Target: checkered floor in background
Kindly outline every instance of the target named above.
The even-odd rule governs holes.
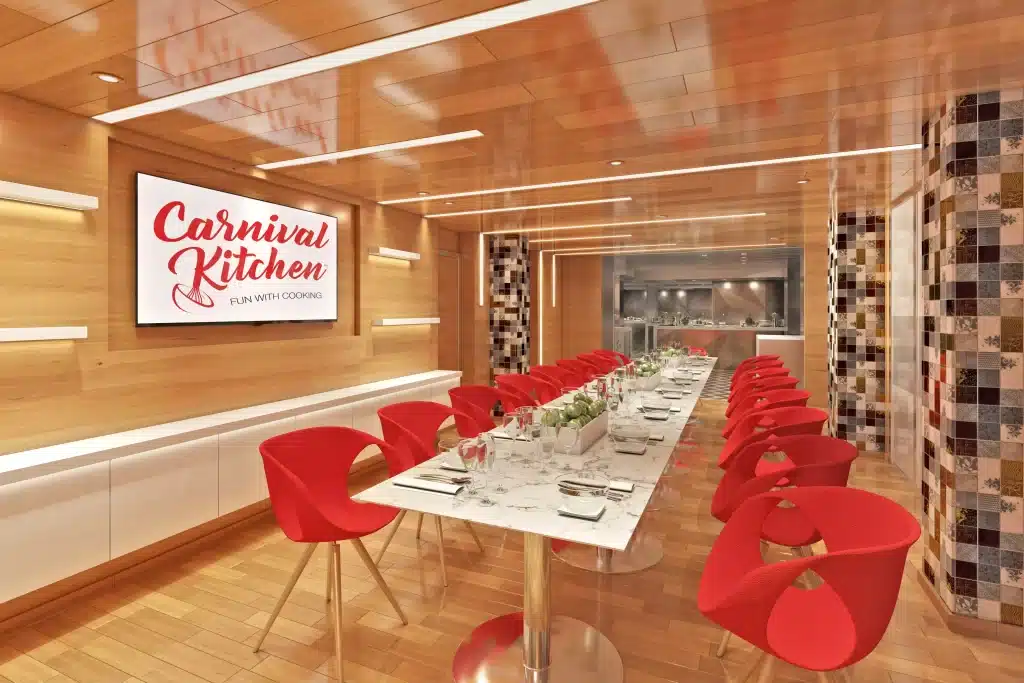
[[[727,400],[730,392],[730,384],[732,376],[732,371],[724,369],[716,368],[712,370],[701,395],[702,399],[723,400]]]

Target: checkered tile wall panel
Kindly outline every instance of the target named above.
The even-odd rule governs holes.
[[[884,451],[886,444],[886,310],[886,230],[884,214],[869,210],[857,212],[840,212],[830,225],[829,312],[829,396],[830,424],[833,436],[850,441],[865,451]]]
[[[1024,624],[1024,474],[1022,426],[1024,422],[1024,230],[1024,93],[1018,89],[960,96],[950,101],[923,130],[924,158],[921,249],[923,482],[922,487],[926,533],[924,572],[953,612],[1019,626]]]
[[[530,268],[528,238],[512,234],[489,235],[489,261],[491,265],[491,307],[489,315],[489,324],[491,348],[491,366],[493,374],[516,373],[526,373],[529,365],[530,323]]]

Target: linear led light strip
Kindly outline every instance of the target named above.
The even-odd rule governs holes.
[[[679,252],[708,251],[712,250],[721,251],[755,248],[778,247],[784,247],[788,245],[777,243],[760,244],[701,247],[676,247],[654,248],[649,249],[630,246],[619,248],[600,248],[600,251],[584,250],[572,248],[556,250],[550,250],[556,256],[585,255],[617,254],[625,253],[666,252],[675,253]]]
[[[107,123],[115,123],[170,110],[267,85],[289,80],[460,37],[577,7],[593,4],[599,0],[527,0],[520,2],[350,47],[229,79],[97,115],[95,119]]]
[[[904,151],[919,150],[921,145],[917,143],[905,145],[788,157],[696,167],[692,167],[614,176],[604,176],[557,182],[433,195],[425,197],[409,197],[379,202],[387,205],[413,202],[508,193],[625,181],[657,178],[785,164],[810,162],[829,159],[861,156]]]
[[[608,223],[532,228],[489,231],[482,234],[528,233],[567,230],[592,229],[598,228],[628,226],[680,223],[734,219],[767,216],[765,212],[733,214],[693,217],[689,217]]]
[[[632,201],[631,197],[626,196],[593,200],[576,201],[522,206],[517,206],[488,209],[441,213],[427,214],[423,217],[430,218],[434,218],[469,215],[487,214],[511,212],[541,209],[576,206],[591,205]]]
[[[531,239],[530,243],[549,243],[573,241],[584,241],[605,240],[629,238],[633,235],[625,232],[625,234],[617,234],[590,236],[555,238]]]
[[[560,249],[548,250],[548,253],[556,254],[566,252],[580,253],[595,252],[602,252],[614,249],[629,249],[646,248],[669,247],[674,247],[678,244],[673,242],[671,243],[643,243],[631,245],[625,245],[621,247],[611,247],[607,246],[599,247],[581,247]]]
[[[477,130],[469,130],[456,133],[433,136],[340,151],[257,165],[257,168],[268,170],[286,167],[311,164],[400,150],[429,146],[483,137],[483,133]]]

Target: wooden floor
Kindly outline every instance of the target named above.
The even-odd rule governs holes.
[[[332,673],[332,647],[325,614],[326,555],[319,550],[261,653],[250,649],[302,549],[284,538],[269,518],[183,563],[169,564],[34,625],[0,635],[0,683],[159,683],[178,682],[285,683],[326,682]],[[640,529],[662,538],[667,558],[655,568],[635,575],[600,577],[553,562],[553,601],[556,611],[596,624],[619,647],[629,683],[726,682],[743,668],[749,653],[740,643],[721,661],[712,654],[721,633],[698,614],[695,597],[703,562],[721,526],[707,512],[719,471],[710,464],[718,449],[723,402],[702,401],[695,415],[704,423],[695,430],[700,449],[679,454],[691,464],[672,475],[668,505],[647,515]],[[403,627],[351,548],[343,549],[346,679],[355,683],[448,683],[452,656],[463,637],[484,619],[521,608],[522,543],[520,535],[480,527],[486,551],[482,556],[459,525],[446,527],[449,589],[441,589],[432,525],[424,525],[424,538],[417,543],[411,514],[380,565],[412,623]],[[1019,683],[1024,680],[1024,649],[954,635],[945,627],[915,578],[917,556],[907,567],[902,595],[890,629],[876,653],[852,670],[856,683]],[[913,506],[914,491],[889,464],[865,458],[858,461],[852,483]],[[776,668],[778,681],[814,681],[814,676],[785,665]],[[381,538],[367,541],[373,555]]]

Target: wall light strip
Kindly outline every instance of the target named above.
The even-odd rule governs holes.
[[[416,252],[405,251],[386,247],[370,247],[369,254],[373,256],[409,261],[417,261],[421,259],[421,255]]]
[[[88,327],[38,327],[16,328],[0,328],[0,342],[19,342],[73,340],[86,339],[88,335]]]
[[[557,276],[557,263],[556,259],[552,256],[551,278],[552,284],[552,290],[551,294],[552,302],[552,307],[555,307],[557,304],[557,288],[556,284]]]
[[[0,181],[0,199],[83,211],[96,210],[99,206],[99,201],[97,197],[79,194],[5,181]]]
[[[765,212],[732,214],[696,217],[689,217],[666,219],[655,219],[639,221],[563,226],[559,226],[493,231],[486,232],[486,234],[527,233],[567,230],[592,229],[598,228],[628,226],[663,224],[695,222],[734,219],[767,216]]]
[[[602,199],[556,203],[522,206],[506,207],[491,209],[476,210],[430,214],[425,215],[426,218],[434,218],[458,216],[512,212],[541,209],[578,206],[611,203],[632,201],[632,197],[619,197]]]
[[[673,247],[678,244],[674,242],[670,243],[643,243],[628,245],[623,245],[619,247],[610,246],[592,247],[576,247],[550,250],[550,253],[572,252],[579,253],[584,253],[594,251],[605,251],[611,249],[625,249],[655,247]]]
[[[538,365],[544,365],[544,264],[545,252],[540,250],[538,261],[539,281],[538,281],[539,309],[538,334],[539,338],[538,343]]]
[[[436,145],[483,137],[482,133],[477,130],[469,130],[456,133],[419,138],[367,147],[346,150],[257,165],[257,168],[266,170],[318,163],[334,160],[343,159],[400,150]]]
[[[484,275],[485,266],[485,237],[483,233],[478,234],[478,306],[484,306],[484,285],[485,279]]]
[[[861,156],[921,149],[921,145],[917,143],[905,145],[788,157],[696,167],[692,167],[614,176],[604,176],[557,182],[499,188],[433,195],[426,197],[410,197],[378,202],[382,204],[396,204],[420,201],[500,194],[537,190],[666,177],[795,163],[802,163],[829,159]]]
[[[677,252],[681,250],[675,247],[664,247],[662,248],[652,248],[626,249],[589,252],[570,251],[564,252],[554,252],[553,256],[557,257],[562,256],[604,255],[625,254],[642,253]]]
[[[628,238],[633,236],[627,233],[625,234],[620,234],[574,237],[531,239],[529,243],[549,243],[573,241],[583,241],[604,240]]]
[[[97,115],[95,119],[108,123],[114,123],[162,112],[264,86],[305,76],[452,39],[562,11],[592,4],[599,0],[527,0],[429,26],[236,77]]]
[[[381,327],[396,326],[425,325],[440,324],[440,317],[411,317],[409,318],[382,318],[373,320],[372,325]]]
[[[670,252],[674,253],[700,251],[704,252],[713,251],[728,251],[740,249],[776,247],[785,247],[789,245],[776,243],[756,244],[731,246],[691,247],[677,247],[657,248],[649,250],[632,246],[628,246],[617,248],[610,247],[605,251],[593,251],[574,249],[553,250],[554,255],[582,255],[628,253],[637,250],[641,252],[649,251],[660,252]]]

